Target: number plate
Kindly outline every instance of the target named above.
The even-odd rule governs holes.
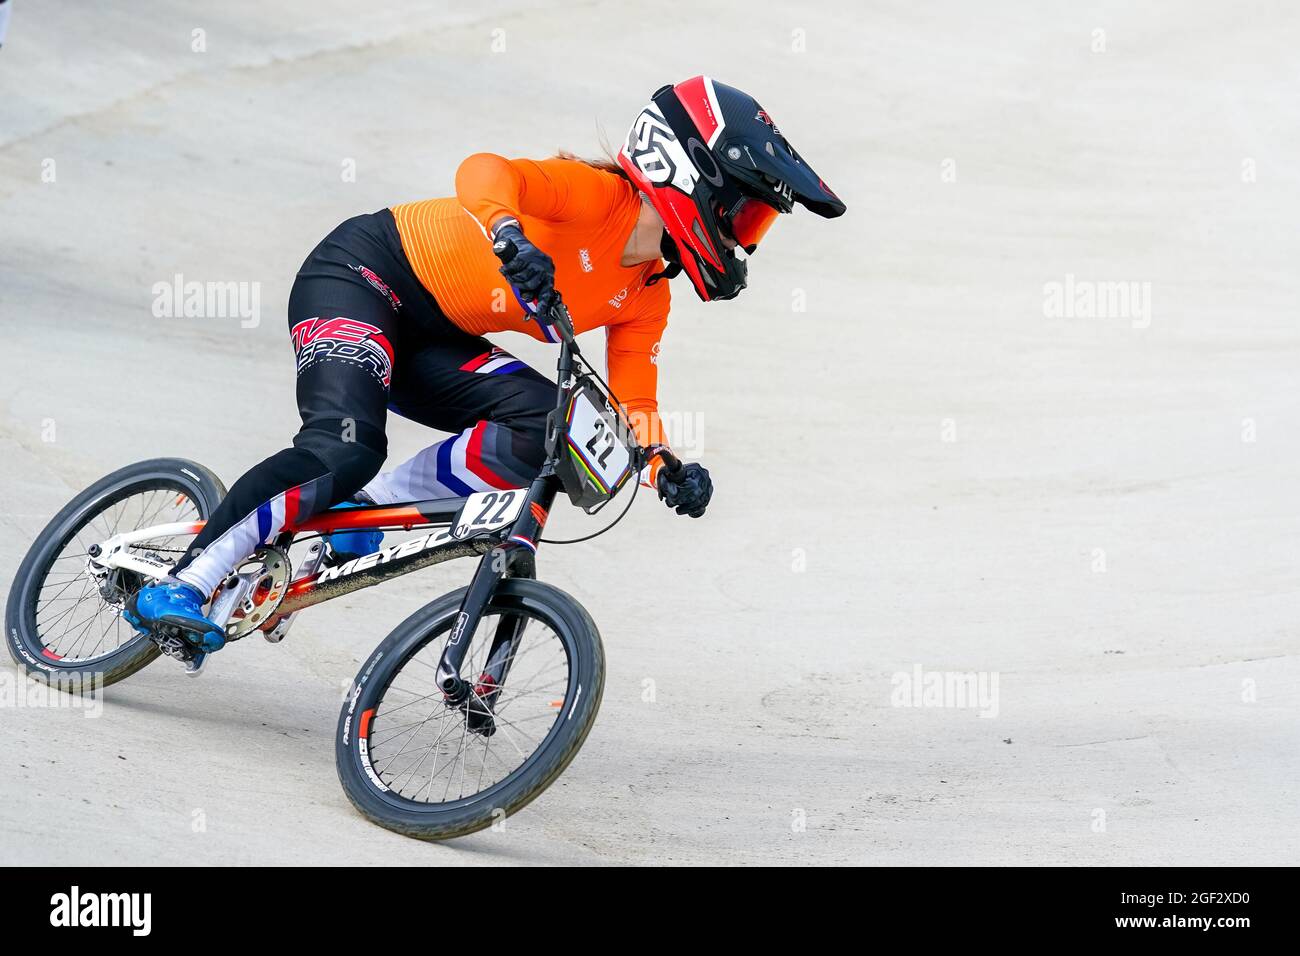
[[[451,529],[452,537],[459,540],[511,525],[522,510],[527,497],[527,489],[516,489],[475,493],[469,496]]]
[[[570,413],[568,427],[568,447],[576,465],[593,479],[596,486],[607,495],[616,489],[625,476],[630,466],[630,454],[608,408],[598,406],[591,400],[588,390],[575,393]]]

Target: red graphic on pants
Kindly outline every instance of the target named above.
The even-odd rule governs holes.
[[[393,361],[393,349],[385,334],[379,328],[363,322],[342,317],[322,318],[318,317],[301,321],[292,326],[290,332],[297,359],[298,374],[317,361],[344,361],[356,363],[366,368],[380,380],[385,387],[390,386]]]

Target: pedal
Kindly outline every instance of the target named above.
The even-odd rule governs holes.
[[[178,661],[184,665],[186,677],[199,677],[210,653],[197,647],[185,637],[181,629],[167,625],[159,625],[159,629],[148,633],[149,639],[158,647],[162,654]]]
[[[185,673],[187,677],[194,678],[201,676],[207,660],[210,655],[206,652],[195,652],[195,654],[185,666]]]
[[[149,638],[160,650],[163,654],[179,661],[186,665],[188,670],[189,666],[196,656],[203,654],[191,642],[187,640],[173,627],[166,630],[150,633]]]

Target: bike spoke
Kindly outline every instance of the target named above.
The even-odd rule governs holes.
[[[462,667],[463,676],[474,683],[487,671],[505,678],[485,696],[474,687],[469,704],[449,704],[434,679],[445,644],[445,632],[424,644],[396,671],[375,708],[367,750],[373,771],[394,793],[420,803],[445,803],[485,791],[514,773],[540,748],[562,713],[562,700],[570,679],[568,656],[556,635],[539,620],[512,612],[507,619],[496,613],[483,617]],[[489,735],[471,729],[469,715],[491,722]],[[495,659],[491,652],[499,632],[512,644],[498,646]],[[522,617],[524,622],[512,633],[510,621]]]
[[[114,569],[107,578],[94,578],[88,566],[90,546],[130,532],[160,524],[194,520],[201,516],[198,505],[185,494],[173,488],[157,487],[125,494],[116,501],[110,501],[68,533],[61,551],[50,559],[48,569],[37,588],[33,611],[43,646],[62,660],[77,663],[105,656],[142,637],[131,628],[121,628],[121,606],[142,580],[140,574]],[[133,553],[152,554],[164,561],[167,554],[182,555],[189,536],[166,535],[127,546]]]

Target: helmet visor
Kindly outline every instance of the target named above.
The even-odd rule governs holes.
[[[757,199],[747,198],[728,222],[732,235],[738,245],[745,249],[747,254],[752,254],[780,213],[777,209]]]

